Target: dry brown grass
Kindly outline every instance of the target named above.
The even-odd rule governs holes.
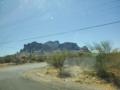
[[[8,63],[4,63],[6,64],[0,64],[0,68],[3,68],[9,66],[11,65]]]
[[[84,74],[79,75],[78,77],[76,76],[77,77],[62,78],[58,77],[58,69],[57,69],[53,67],[47,67],[49,68],[36,69],[32,71],[25,73],[26,76],[33,79],[34,80],[36,80],[35,78],[37,78],[37,82],[38,81],[42,81],[40,80],[47,82],[51,82],[49,83],[54,82],[67,83],[71,83],[75,84],[79,86],[80,85],[85,85],[83,84],[88,85],[89,85],[93,87],[94,85],[96,89],[97,88],[102,88],[99,90],[117,90],[112,84],[105,82],[105,81],[98,78],[93,75],[94,76],[92,76],[88,74],[82,73]]]

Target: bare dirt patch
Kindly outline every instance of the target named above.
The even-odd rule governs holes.
[[[13,63],[7,63],[3,64],[0,64],[0,68],[3,68],[14,65]]]
[[[68,84],[77,86],[84,85],[88,87],[93,88],[93,90],[118,90],[113,84],[109,83],[108,83],[105,81],[100,79],[95,76],[93,75],[95,74],[91,74],[87,72],[82,73],[74,77],[72,76],[73,77],[62,78],[58,77],[58,70],[52,67],[43,67],[45,68],[35,69],[31,71],[25,72],[24,75],[25,78],[30,79],[37,81],[43,81],[48,83],[52,83],[54,82],[56,84],[60,83],[65,84],[67,83]]]

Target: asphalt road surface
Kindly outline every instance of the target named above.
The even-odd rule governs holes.
[[[42,67],[46,66],[46,63],[36,63],[32,64],[28,64],[16,66],[13,66],[0,69],[0,90],[94,90],[92,89],[87,88],[83,86],[80,87],[80,88],[69,86],[64,85],[60,85],[58,86],[51,83],[51,84],[46,83],[41,81],[41,82],[34,81],[27,79],[23,78],[22,74],[27,71],[33,69]]]

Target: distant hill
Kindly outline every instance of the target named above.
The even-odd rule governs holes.
[[[88,48],[85,46],[80,48],[76,43],[71,42],[67,42],[61,43],[58,41],[49,41],[44,43],[32,42],[24,45],[24,48],[20,50],[20,52],[35,53],[35,52],[42,53],[47,52],[62,51],[67,51],[65,50],[70,51],[76,51],[89,52]]]

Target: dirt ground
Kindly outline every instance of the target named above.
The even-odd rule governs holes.
[[[13,63],[7,63],[3,64],[0,64],[0,68],[3,68],[14,65]]]
[[[98,78],[94,76],[91,76],[86,74],[82,74],[76,77],[60,78],[58,76],[58,70],[54,68],[42,68],[40,69],[35,69],[31,71],[26,72],[24,73],[24,77],[29,78],[27,79],[31,79],[37,81],[41,81],[41,80],[45,82],[53,83],[53,82],[66,84],[66,83],[77,86],[84,85],[90,87],[95,89],[93,90],[118,90],[115,86],[110,83],[105,82],[105,81]]]

